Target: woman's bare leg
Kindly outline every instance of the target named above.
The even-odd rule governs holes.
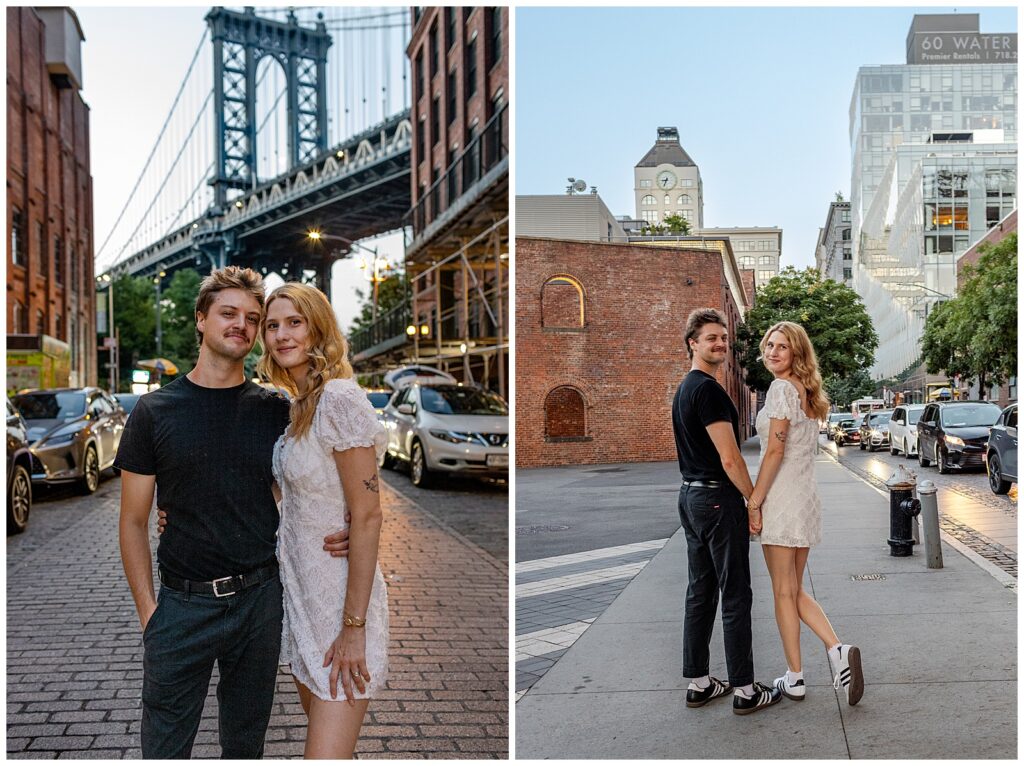
[[[308,719],[310,712],[310,702],[312,695],[309,689],[296,678],[293,676],[293,680],[297,688],[301,704],[304,712]]]
[[[840,642],[827,617],[820,606],[802,587],[803,576],[809,552],[809,548],[797,548],[795,560],[797,575],[797,583],[799,588],[797,603],[800,618],[823,642],[827,650]]]
[[[802,671],[800,647],[800,616],[797,604],[797,597],[799,589],[794,548],[772,545],[761,545],[772,582],[774,599],[775,614],[789,670],[796,672]]]
[[[328,701],[311,695],[309,719],[304,755],[304,759],[352,759],[353,755],[369,700],[355,700],[353,706],[344,700]]]

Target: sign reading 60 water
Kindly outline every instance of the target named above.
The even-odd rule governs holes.
[[[912,47],[908,52],[908,64],[1012,63],[1017,63],[1017,34],[945,33],[916,34]]]

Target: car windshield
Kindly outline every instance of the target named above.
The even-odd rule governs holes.
[[[943,427],[973,427],[992,426],[998,419],[1002,411],[996,405],[985,403],[952,406],[943,408],[941,414],[941,423]]]
[[[844,420],[839,423],[839,427],[847,429],[855,428],[856,424],[854,420]]]
[[[870,424],[874,426],[887,424],[890,420],[892,413],[884,413],[874,414],[870,416]]]
[[[18,395],[13,401],[25,420],[32,420],[71,419],[85,414],[85,393],[71,392],[51,393],[41,392],[37,393]]]
[[[381,409],[386,406],[390,398],[391,394],[384,392],[368,392],[367,395],[370,402],[377,409]]]
[[[428,412],[438,414],[473,415],[508,415],[508,409],[503,399],[495,394],[475,388],[455,386],[421,387],[422,407]]]
[[[908,424],[911,425],[915,424],[919,421],[920,417],[923,412],[923,409],[919,410],[909,410],[907,414],[908,414]]]
[[[829,416],[829,422],[834,423],[850,417],[852,413],[835,413]]]

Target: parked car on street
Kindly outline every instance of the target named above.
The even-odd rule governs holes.
[[[860,439],[860,431],[856,420],[851,418],[847,418],[837,422],[834,427],[834,435],[833,439],[838,447],[853,443],[859,443]]]
[[[849,412],[838,412],[827,415],[827,419],[823,424],[823,428],[820,432],[825,434],[829,440],[834,440],[835,436],[835,430],[839,422],[846,419],[852,419],[853,415]]]
[[[112,395],[114,400],[123,408],[127,416],[131,413],[136,404],[143,394],[122,393]]]
[[[8,398],[7,408],[7,535],[22,533],[27,526],[32,504],[31,466],[32,459],[27,436],[27,425]]]
[[[900,405],[894,409],[889,422],[890,442],[890,453],[895,456],[901,452],[909,458],[917,455],[918,450],[916,425],[926,406],[922,404]]]
[[[1001,413],[1000,408],[990,402],[976,401],[932,402],[927,405],[917,424],[918,433],[919,463],[924,468],[935,462],[940,474],[947,474],[954,468],[983,467],[989,435],[989,427],[995,424]]]
[[[985,455],[985,462],[991,490],[996,494],[1007,494],[1013,483],[1018,481],[1017,450],[1017,404],[1015,403],[1004,409],[996,423],[991,428]]]
[[[378,420],[383,422],[383,416],[384,410],[394,392],[390,389],[365,389],[369,401],[376,411]]]
[[[872,411],[865,413],[859,426],[860,444],[860,450],[868,449],[873,452],[884,447],[888,447],[890,442],[889,424],[892,411]]]
[[[27,423],[32,460],[31,480],[36,483],[55,484],[74,482],[83,494],[91,494],[98,488],[101,472],[112,466],[120,441],[126,418],[123,408],[104,390],[94,387],[30,390],[16,396],[13,401]]]
[[[436,475],[442,473],[507,478],[509,471],[509,421],[507,404],[501,397],[478,386],[446,383],[432,384],[415,382],[401,388],[394,394],[384,410],[384,425],[387,430],[388,444],[381,461],[381,468],[392,468],[397,461],[409,462],[412,483],[420,488],[429,486]]]

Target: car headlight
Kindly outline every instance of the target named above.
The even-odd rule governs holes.
[[[461,432],[457,432],[444,430],[430,430],[429,433],[437,439],[456,444],[476,442],[476,439],[474,435]]]
[[[947,444],[955,445],[961,447],[965,446],[965,442],[961,438],[951,435],[944,435],[944,439]]]
[[[76,431],[59,432],[48,437],[40,441],[38,447],[50,447],[66,445],[73,442],[78,432]]]

